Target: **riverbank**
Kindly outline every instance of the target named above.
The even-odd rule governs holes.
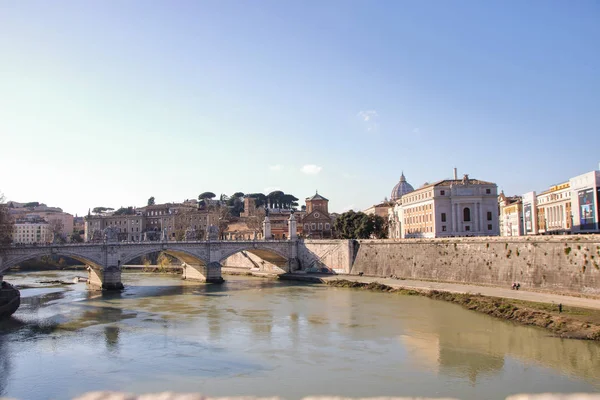
[[[560,312],[558,305],[497,297],[468,293],[454,293],[446,291],[422,289],[418,288],[394,287],[376,282],[361,282],[345,279],[319,279],[328,286],[350,288],[406,295],[419,295],[437,300],[441,300],[458,304],[470,310],[481,312],[497,318],[503,319],[526,325],[536,326],[545,329],[562,338],[583,339],[600,341],[600,310],[567,306],[561,306]]]

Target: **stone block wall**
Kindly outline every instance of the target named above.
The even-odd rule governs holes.
[[[509,286],[516,281],[524,287],[553,291],[565,291],[600,295],[600,236],[596,235],[582,236],[547,236],[508,238],[493,237],[438,239],[422,240],[418,239],[406,240],[359,240],[353,242],[355,256],[350,270],[351,274],[363,273],[367,275],[387,277],[394,275],[401,278]]]
[[[332,269],[337,273],[350,273],[353,258],[352,249],[352,240],[305,240],[298,243],[298,257],[301,269],[306,270],[312,268],[320,268],[324,267]]]
[[[276,265],[264,260],[257,256],[248,252],[239,252],[225,259],[222,263],[223,267],[246,268],[250,271],[252,269],[267,273],[280,274],[285,272],[284,270]]]

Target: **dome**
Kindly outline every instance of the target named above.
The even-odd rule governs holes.
[[[403,195],[408,193],[414,191],[414,190],[413,186],[408,183],[403,173],[401,174],[400,180],[394,187],[391,194],[391,201],[395,201],[401,198]]]

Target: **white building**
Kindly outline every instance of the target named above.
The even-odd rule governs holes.
[[[523,205],[522,209],[523,217],[524,235],[534,235],[538,234],[538,223],[537,204],[537,200],[536,191],[526,193],[522,196]]]
[[[522,210],[522,197],[518,196],[505,196],[503,192],[499,196],[498,200],[499,210],[499,220],[500,236],[522,236],[524,232]]]
[[[401,218],[401,237],[406,238],[425,238],[463,236],[499,236],[498,205],[497,184],[470,178],[466,175],[460,180],[456,178],[456,169],[454,179],[443,180],[432,184],[428,184],[414,191],[402,196],[400,209],[398,213]]]
[[[15,222],[13,229],[13,243],[23,244],[44,243],[52,242],[52,231],[50,226],[46,221],[39,219],[20,220],[20,219]]]
[[[564,234],[571,231],[571,191],[569,182],[566,182],[552,186],[547,190],[541,193],[536,196],[536,205],[537,233],[542,234]]]
[[[571,201],[571,208],[573,221],[572,228],[572,233],[595,233],[600,232],[600,222],[599,218],[600,210],[599,204],[600,194],[600,171],[592,171],[570,179]]]

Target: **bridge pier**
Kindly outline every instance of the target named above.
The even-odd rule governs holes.
[[[113,266],[104,268],[100,268],[87,265],[88,275],[88,285],[91,289],[102,290],[120,290],[124,289],[121,279],[121,268],[117,266]]]
[[[290,273],[300,269],[300,264],[298,258],[290,258],[288,262],[288,272],[290,272]]]
[[[205,265],[183,263],[183,272],[182,279],[196,280],[209,283],[220,283],[224,282],[221,272],[221,264],[217,262],[212,262]]]

